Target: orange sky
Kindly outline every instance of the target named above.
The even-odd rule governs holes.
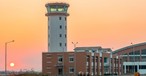
[[[136,43],[145,42],[146,40],[146,4],[146,0],[0,0],[0,55],[0,70],[4,70],[4,46],[5,42],[10,41],[14,39],[16,41],[13,43],[8,44],[8,61],[9,63],[13,62],[15,63],[15,67],[10,67],[7,69],[12,70],[28,69],[30,70],[32,68],[36,70],[41,70],[41,58],[42,52],[48,51],[47,50],[47,17],[45,17],[46,10],[45,5],[48,2],[66,2],[70,4],[69,11],[70,15],[68,18],[68,50],[72,51],[73,47],[74,46],[70,43],[72,42],[76,42],[80,43],[76,46],[99,46],[111,48],[115,48],[113,50],[129,45],[130,45],[131,42]]]

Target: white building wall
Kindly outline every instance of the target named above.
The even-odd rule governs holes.
[[[49,16],[48,19],[48,46],[49,52],[66,52],[67,48],[67,21],[65,19],[66,16],[60,15],[52,15],[54,16]],[[60,24],[62,27],[62,29],[60,29]],[[60,37],[60,33],[62,36],[63,37]],[[62,44],[60,47],[60,42]],[[61,17],[61,20],[58,18]],[[66,30],[65,28],[66,25]],[[66,38],[65,36],[66,34]]]

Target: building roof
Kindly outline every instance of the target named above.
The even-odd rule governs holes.
[[[112,51],[111,48],[102,48],[102,50],[105,50]]]
[[[114,51],[113,50],[113,54],[115,54],[121,51],[135,47],[140,46],[146,45],[146,42],[142,42],[144,43],[132,44],[132,45],[121,48]]]
[[[73,50],[93,50],[102,49],[102,47],[98,46],[94,47],[77,47]]]
[[[83,51],[88,50],[96,50],[97,52],[97,50],[105,52],[111,52],[112,51],[111,48],[103,48],[100,46],[96,46],[94,47],[77,47],[74,49],[75,51],[80,50],[85,50]]]
[[[69,4],[60,2],[61,3],[57,2],[54,2],[56,3],[47,3],[45,6],[47,7],[51,5],[60,5],[69,7]]]

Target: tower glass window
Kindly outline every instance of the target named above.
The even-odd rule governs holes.
[[[66,18],[65,16],[65,20],[66,22]]]
[[[63,19],[61,18],[63,17],[59,17],[59,20]]]
[[[63,12],[64,11],[64,7],[63,6],[59,6],[58,9],[59,12]]]
[[[62,43],[59,43],[60,47],[62,46]]]
[[[50,11],[52,12],[56,12],[57,11],[56,6],[50,6]],[[49,8],[48,7],[48,9],[49,9]]]
[[[65,33],[65,37],[66,39],[66,35]]]
[[[68,7],[65,6],[64,10],[65,10],[66,13],[68,9]]]
[[[60,29],[62,29],[62,25],[60,25]]]
[[[65,31],[67,29],[66,25],[65,27]]]
[[[62,37],[62,34],[59,34],[59,37]]]

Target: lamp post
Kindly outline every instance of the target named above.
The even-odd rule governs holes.
[[[75,71],[74,75],[76,76],[76,52],[75,50],[75,55],[74,60],[75,58],[74,62],[75,60],[74,65]],[[75,49],[77,44],[78,44],[78,42],[74,43],[74,42],[71,43],[74,45],[74,49]]]
[[[71,43],[74,45],[74,49],[75,49],[77,44],[78,44],[78,42],[74,43],[74,42]]]
[[[6,42],[5,43],[5,76],[7,76],[7,44],[15,41],[13,39],[12,41]]]

